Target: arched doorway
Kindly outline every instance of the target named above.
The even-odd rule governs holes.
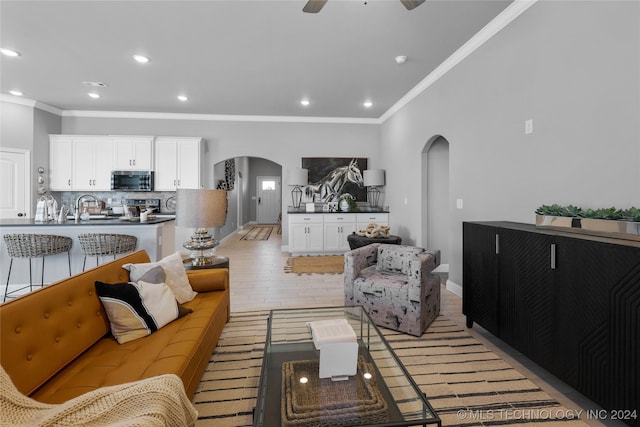
[[[257,184],[258,177],[263,176],[273,177],[281,181],[282,171],[282,166],[268,159],[249,156],[240,156],[216,162],[213,166],[212,177],[212,188],[219,188],[221,182],[228,182],[231,177],[228,176],[230,167],[229,163],[233,160],[234,187],[229,189],[228,198],[229,204],[228,209],[227,224],[218,230],[222,238],[246,226],[257,222],[257,209],[259,200]],[[281,188],[278,188],[278,197],[281,198]]]
[[[441,250],[441,266],[438,271],[447,272],[450,254],[450,212],[449,179],[449,143],[442,135],[436,135],[426,143],[422,153],[422,176],[423,188],[422,243],[424,247],[437,249]]]

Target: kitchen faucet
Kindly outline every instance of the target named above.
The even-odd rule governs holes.
[[[88,194],[83,194],[78,197],[75,204],[75,213],[74,217],[77,222],[80,217],[80,204],[83,198],[92,198],[95,202],[97,206],[98,204],[98,199],[94,194],[86,193]]]

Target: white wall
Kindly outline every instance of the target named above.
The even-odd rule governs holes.
[[[613,206],[625,208],[640,204],[640,2],[616,1],[539,1],[381,126],[381,157],[387,172],[386,202],[391,208],[391,228],[407,230],[407,241],[421,244],[422,229],[420,195],[424,193],[420,179],[420,155],[426,143],[435,135],[442,135],[450,144],[450,280],[462,285],[462,221],[505,220],[534,223],[534,209],[543,204],[571,204],[596,208]],[[525,119],[534,120],[534,134],[524,135]],[[457,210],[454,201],[459,198],[464,199],[464,209]]]

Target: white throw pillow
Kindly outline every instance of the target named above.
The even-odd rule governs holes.
[[[122,266],[130,272],[130,280],[136,282],[140,280],[146,272],[155,267],[159,266],[163,268],[166,276],[165,282],[174,294],[177,301],[182,304],[192,300],[197,294],[191,287],[186,274],[180,253],[178,252],[166,257],[155,263],[126,264]]]
[[[108,284],[97,281],[95,283],[97,293],[104,307],[110,322],[110,328],[113,335],[120,344],[125,343],[149,335],[176,319],[180,316],[180,308],[170,288],[165,283],[153,284],[142,281],[135,283],[128,283]]]

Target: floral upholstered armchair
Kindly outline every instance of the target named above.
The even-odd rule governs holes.
[[[374,243],[345,253],[344,271],[345,305],[350,306],[361,305],[377,325],[419,337],[440,312],[440,277],[431,272],[440,264],[440,250],[427,250],[417,247]]]

